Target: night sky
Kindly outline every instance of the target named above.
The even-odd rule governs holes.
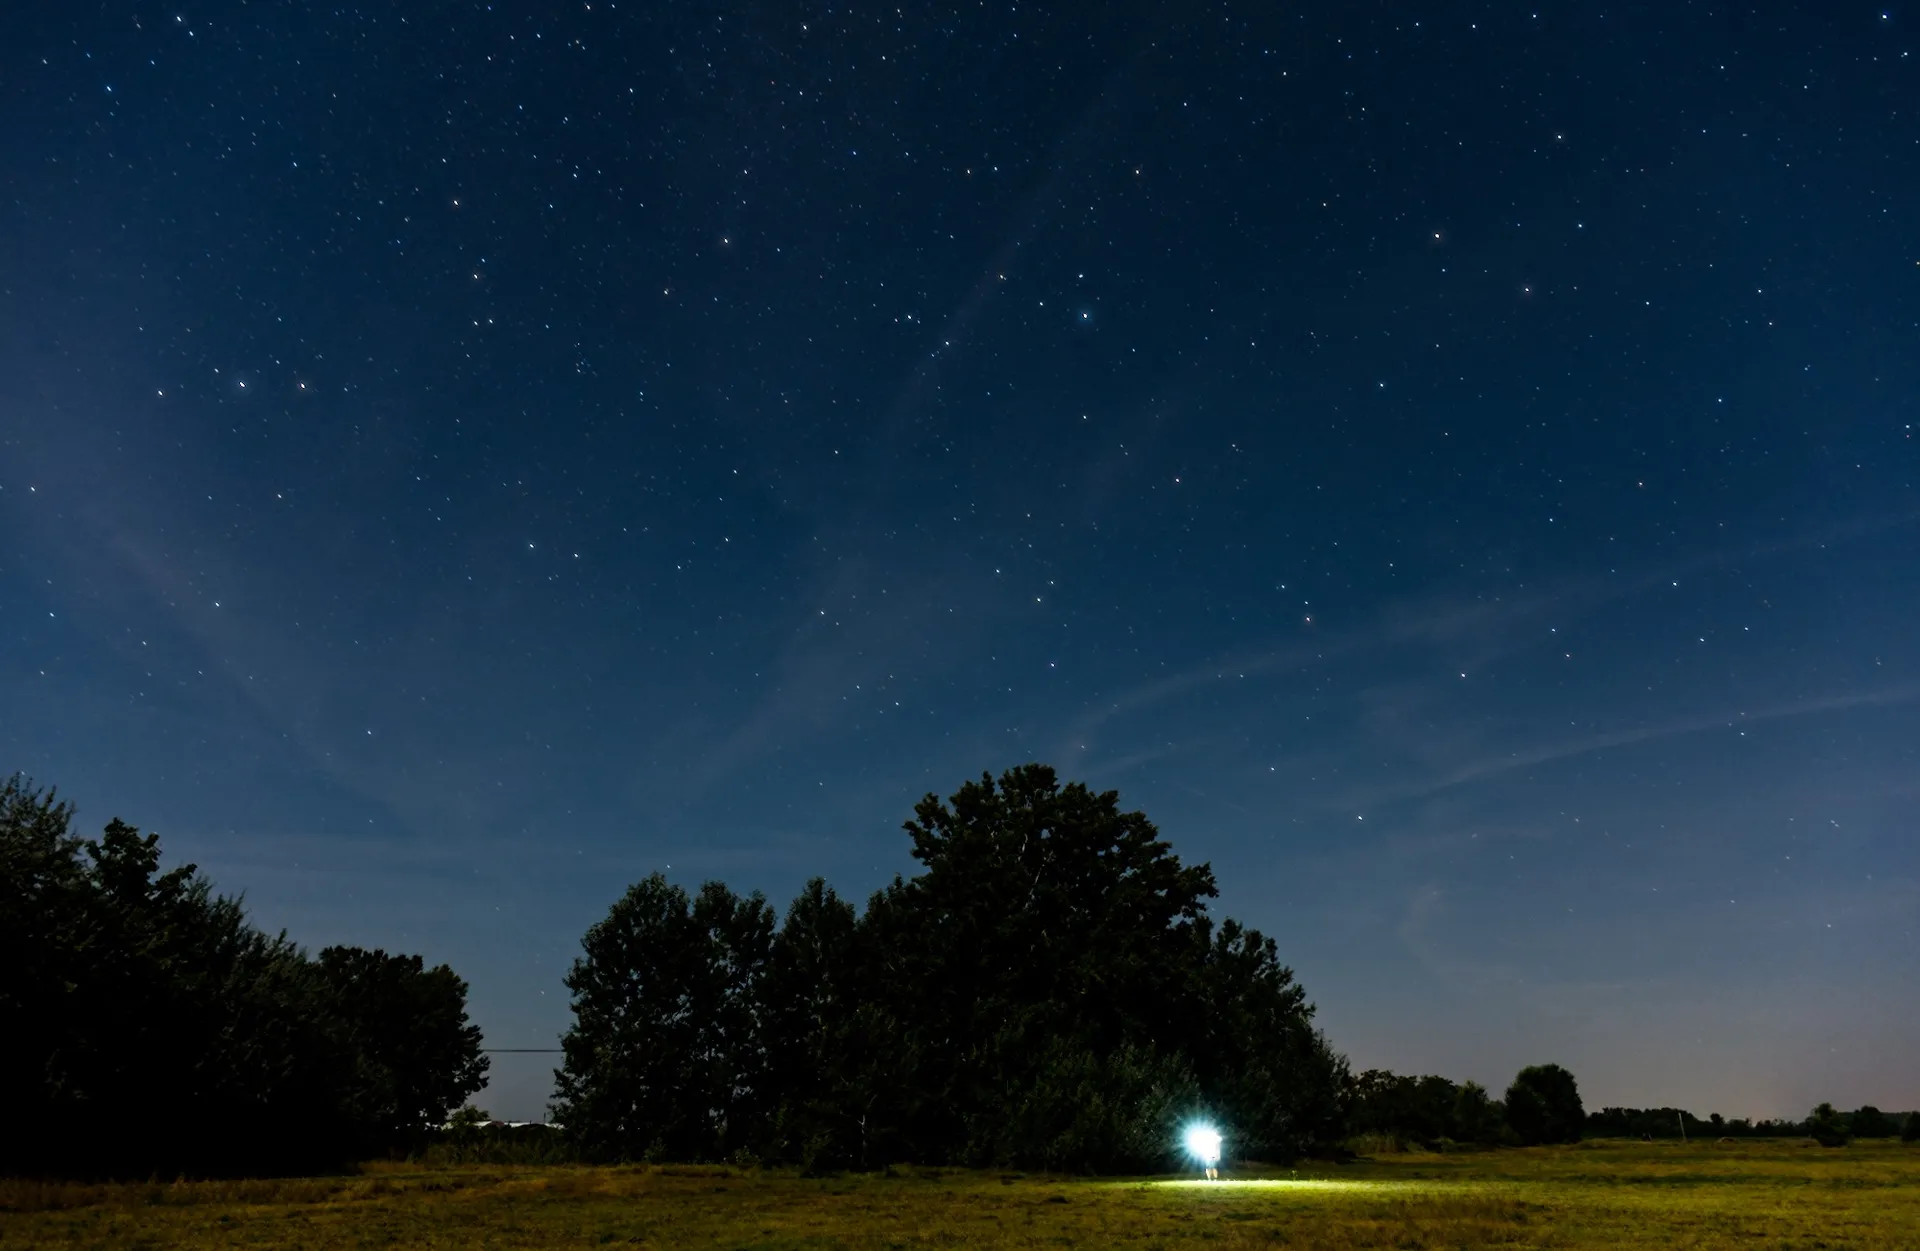
[[[89,833],[123,815],[302,943],[384,945],[455,965],[491,1047],[551,1047],[569,1019],[560,979],[586,926],[650,870],[789,897],[815,873],[857,898],[913,866],[899,825],[921,794],[1037,758],[1147,811],[1182,856],[1213,863],[1226,912],[1273,933],[1352,1063],[1505,1084],[1522,1062],[1569,1065],[1590,1105],[1677,1103],[1703,1114],[1802,1116],[1814,1102],[1920,1106],[1920,438],[1920,14],[1860,4],[941,4],[53,4],[0,5],[0,765],[62,788]],[[556,1056],[500,1056],[483,1103],[501,1116],[540,1116]]]

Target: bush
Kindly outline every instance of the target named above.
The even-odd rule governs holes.
[[[1377,1131],[1368,1131],[1350,1136],[1341,1144],[1344,1151],[1357,1156],[1370,1156],[1407,1153],[1410,1144],[1395,1134]]]
[[[978,1160],[1043,1170],[1081,1172],[1158,1171],[1175,1164],[1181,1126],[1197,1114],[1200,1090],[1184,1061],[1127,1044],[1103,1056],[1086,1046],[1059,1039],[1045,1046],[1023,1090],[1009,1093],[1006,1108],[978,1122],[981,1138],[969,1153]]]

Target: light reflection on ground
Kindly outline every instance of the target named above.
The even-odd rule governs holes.
[[[1361,1194],[1383,1194],[1428,1189],[1428,1185],[1397,1182],[1375,1182],[1350,1180],[1224,1177],[1211,1181],[1201,1178],[1155,1180],[1143,1184],[1156,1188],[1187,1189],[1206,1191],[1240,1192],[1264,1190],[1292,1192],[1323,1192]]]

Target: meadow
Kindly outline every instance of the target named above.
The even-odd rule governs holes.
[[[1887,1141],[1826,1150],[1804,1141],[1681,1144],[1602,1141],[1571,1146],[1482,1152],[1390,1154],[1287,1171],[1229,1171],[1218,1184],[1183,1178],[1072,1178],[930,1169],[818,1178],[730,1167],[656,1166],[615,1167],[371,1164],[351,1177],[121,1184],[0,1181],[0,1246],[107,1249],[217,1247],[341,1249],[396,1246],[425,1248],[718,1247],[742,1248],[1093,1247],[1504,1248],[1721,1247],[1894,1249],[1920,1246],[1920,1147]]]

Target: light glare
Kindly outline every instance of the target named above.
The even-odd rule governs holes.
[[[1196,1125],[1188,1128],[1185,1133],[1185,1145],[1188,1152],[1205,1167],[1210,1169],[1217,1165],[1221,1155],[1222,1137],[1217,1129],[1206,1125]]]

